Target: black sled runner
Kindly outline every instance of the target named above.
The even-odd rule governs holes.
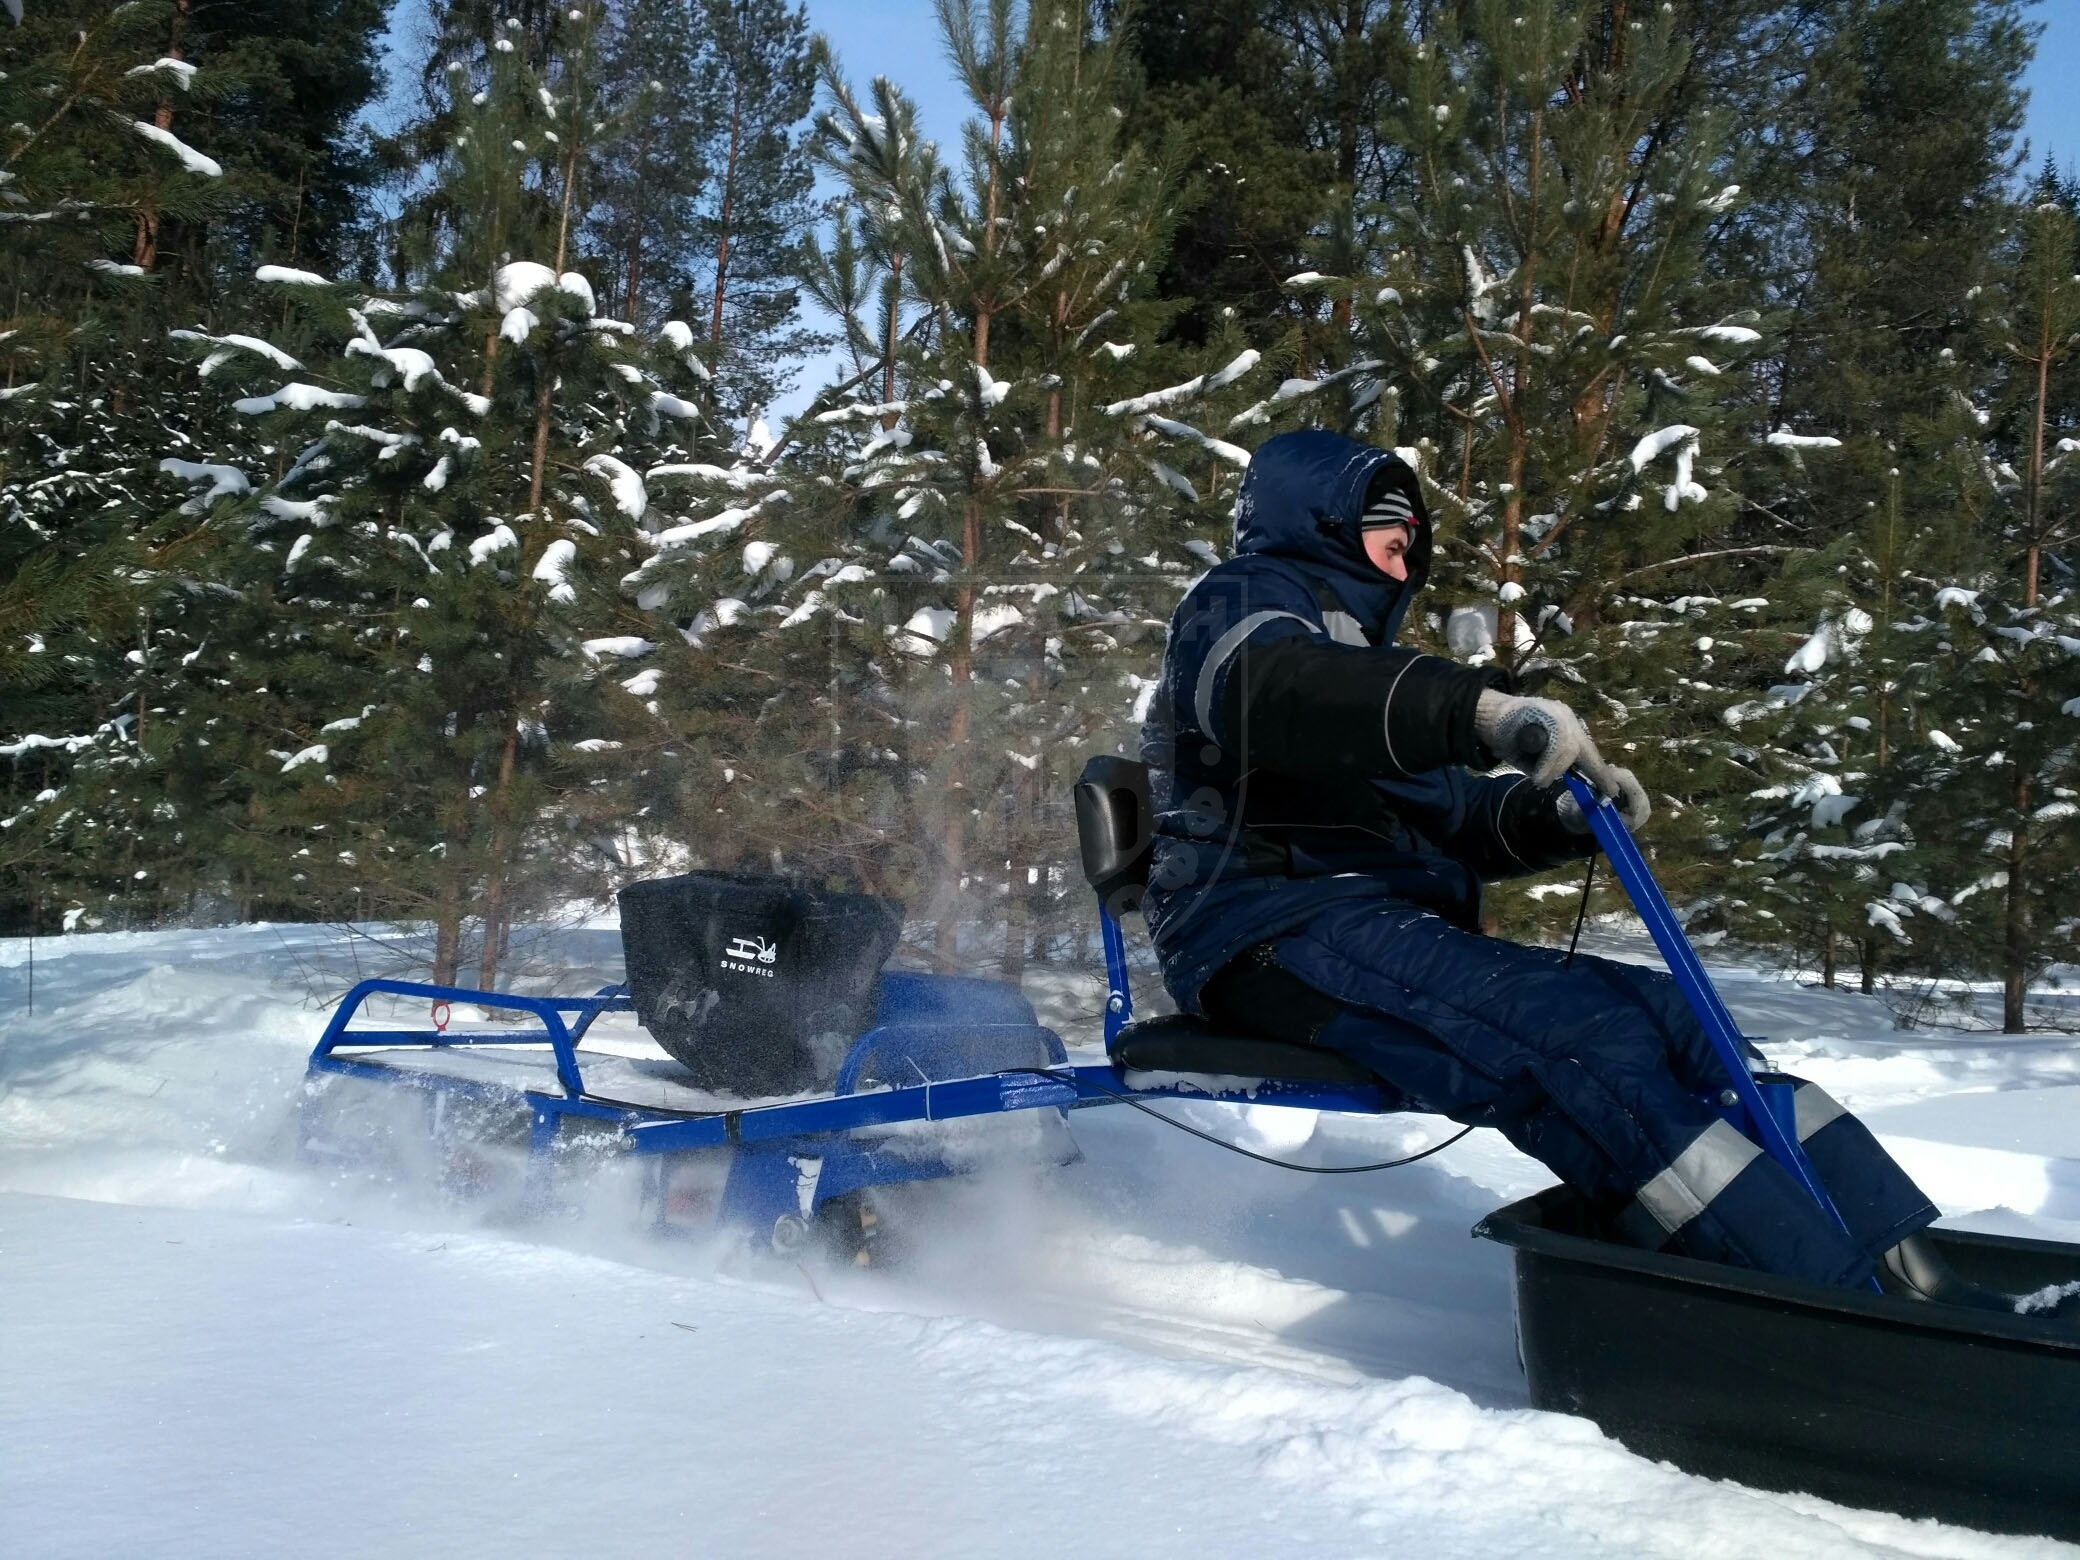
[[[1581,1200],[1566,1188],[1553,1188],[1490,1214],[1474,1232],[1512,1247],[1518,1342],[1534,1407],[1588,1417],[1632,1451],[1708,1476],[1995,1531],[2080,1538],[2080,1331],[2073,1324],[1843,1289],[1613,1244],[1591,1237]],[[1928,1234],[1960,1276],[2019,1294],[2080,1280],[2080,1247],[1935,1228]]]

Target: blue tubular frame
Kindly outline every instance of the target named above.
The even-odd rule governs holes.
[[[921,1121],[935,1122],[1042,1108],[1077,1109],[1135,1099],[1185,1098],[1237,1103],[1268,1103],[1348,1113],[1377,1114],[1384,1110],[1380,1091],[1368,1086],[1305,1085],[1269,1080],[1247,1090],[1213,1090],[1182,1084],[1127,1087],[1111,1064],[1019,1069],[857,1094],[747,1108],[707,1115],[632,1122],[625,1130],[630,1152],[655,1154],[729,1146],[746,1146]]]
[[[1109,1054],[1119,1033],[1134,1018],[1123,928],[1118,919],[1101,899],[1098,910],[1106,966],[1108,990],[1104,1018],[1104,1041]]]
[[[1245,1088],[1223,1089],[1181,1082],[1129,1087],[1113,1064],[1069,1066],[1060,1038],[1041,1025],[896,1023],[878,1026],[856,1039],[840,1067],[836,1090],[830,1096],[696,1114],[659,1107],[611,1104],[586,1096],[575,1047],[600,1012],[632,1010],[633,1001],[611,986],[588,998],[534,997],[380,979],[360,982],[343,998],[310,1058],[310,1070],[379,1080],[468,1097],[523,1102],[534,1114],[533,1150],[545,1154],[561,1116],[576,1115],[617,1123],[628,1151],[646,1156],[718,1148],[799,1145],[865,1129],[1044,1108],[1075,1109],[1134,1099],[1174,1098],[1285,1105],[1354,1114],[1381,1114],[1387,1106],[1377,1088],[1263,1080]],[[544,1043],[552,1045],[563,1095],[392,1067],[338,1053],[343,1048],[414,1046],[430,1048]],[[531,1013],[540,1021],[540,1030],[440,1034],[430,1030],[348,1029],[368,997],[379,994],[482,1004]],[[914,1060],[949,1062],[995,1044],[1042,1051],[1046,1065],[1012,1067],[895,1087],[857,1088],[867,1063],[891,1049]],[[1117,1012],[1130,1015],[1119,927],[1111,920],[1107,962],[1115,964]],[[567,1012],[580,1015],[574,1027],[563,1020]]]
[[[1067,1051],[1054,1031],[1039,1026],[985,1023],[955,1027],[924,1022],[895,1022],[875,1025],[854,1041],[840,1065],[832,1089],[837,1097],[856,1094],[870,1062],[892,1059],[905,1063],[922,1079],[963,1064],[973,1067],[976,1056],[998,1046],[1010,1051],[1029,1050],[1037,1038],[1050,1065],[1066,1063]]]
[[[345,1070],[341,1063],[323,1067],[341,1045],[354,1047],[411,1045],[437,1048],[549,1043],[554,1054],[558,1079],[567,1096],[575,1100],[585,1094],[575,1048],[602,1011],[633,1011],[633,1003],[620,985],[609,985],[590,997],[536,997],[377,978],[358,982],[341,1001],[310,1058],[311,1065],[328,1070]],[[424,1030],[348,1030],[348,1026],[370,996],[389,995],[424,998],[431,1004],[467,1002],[501,1010],[531,1013],[541,1022],[541,1030],[448,1033]],[[574,1027],[565,1023],[564,1013],[580,1015]]]
[[[1590,824],[1593,834],[1730,1078],[1740,1117],[1732,1122],[1783,1166],[1846,1233],[1848,1227],[1799,1145],[1788,1118],[1788,1087],[1759,1085],[1750,1067],[1748,1044],[1705,971],[1615,806],[1572,772],[1564,778]]]
[[[1349,1113],[1379,1113],[1387,1108],[1377,1089],[1306,1085],[1273,1080],[1231,1091],[1186,1080],[1133,1088],[1113,1065],[1069,1066],[1059,1036],[1035,1022],[1003,1023],[1001,1004],[983,1022],[965,1021],[953,1010],[932,1018],[911,1004],[852,1043],[830,1096],[701,1113],[607,1101],[585,1094],[576,1046],[598,1014],[634,1006],[615,986],[587,998],[535,998],[400,981],[370,980],[355,986],[339,1005],[309,1061],[310,1075],[334,1074],[413,1088],[431,1097],[513,1107],[530,1116],[524,1206],[538,1212],[552,1205],[551,1166],[565,1118],[587,1119],[612,1129],[620,1149],[658,1166],[648,1181],[660,1228],[668,1228],[673,1155],[721,1152],[730,1156],[715,1217],[748,1230],[755,1246],[769,1244],[784,1218],[811,1218],[826,1202],[866,1188],[949,1176],[959,1169],[924,1144],[893,1139],[873,1129],[1049,1108],[1063,1111],[1131,1099],[1188,1098],[1282,1104]],[[546,1041],[554,1051],[561,1093],[395,1065],[351,1054],[359,1048],[539,1045]],[[495,1006],[533,1014],[539,1029],[451,1034],[417,1030],[347,1028],[370,996],[380,994]],[[320,1094],[305,1092],[303,1142],[314,1149],[319,1140]],[[874,1072],[904,1066],[925,1081],[900,1086],[860,1085]],[[1122,1015],[1128,1012],[1121,945],[1114,963]],[[944,992],[957,1009],[962,992],[951,984]]]

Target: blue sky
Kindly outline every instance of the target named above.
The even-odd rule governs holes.
[[[2031,88],[2027,133],[2033,147],[2032,162],[2040,165],[2047,151],[2068,171],[2080,164],[2080,93],[2075,90],[2076,78],[2080,78],[2080,5],[2073,0],[2047,0],[2033,9],[2036,19],[2045,25],[2036,58],[2025,82]]]
[[[957,146],[964,101],[944,55],[930,0],[808,0],[809,21],[831,41],[848,78],[862,93],[873,77],[884,74],[898,83],[918,103],[922,131],[949,152]]]

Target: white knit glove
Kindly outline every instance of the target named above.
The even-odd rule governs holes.
[[[1630,770],[1619,766],[1604,766],[1614,788],[1606,794],[1611,796],[1624,823],[1633,832],[1640,831],[1651,816],[1651,805],[1645,789]],[[1556,801],[1556,812],[1564,827],[1576,834],[1589,833],[1590,825],[1571,789],[1562,790]]]
[[[1505,694],[1491,689],[1479,694],[1475,716],[1476,735],[1500,760],[1518,766],[1541,788],[1555,784],[1568,770],[1580,767],[1603,794],[1612,794],[1615,787],[1601,782],[1608,771],[1582,721],[1568,706],[1554,700]]]

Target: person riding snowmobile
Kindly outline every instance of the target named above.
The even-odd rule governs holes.
[[[1573,767],[1614,800],[1632,829],[1648,822],[1650,800],[1631,772],[1604,762],[1581,719],[1564,703],[1516,694],[1507,674],[1401,648],[1392,641],[1428,575],[1433,537],[1419,482],[1400,457],[1323,430],[1272,437],[1251,458],[1236,505],[1233,555],[1194,584],[1175,611],[1144,741],[1159,814],[1144,912],[1173,998],[1218,1026],[1331,1048],[1369,1068],[1401,1106],[1493,1128],[1587,1196],[1620,1239],[1841,1286],[1879,1279],[1896,1293],[2005,1308],[2012,1300],[1957,1279],[1919,1234],[1937,1210],[1862,1125],[1813,1084],[1794,1080],[1797,1135],[1848,1225],[1846,1234],[1783,1169],[1707,1104],[1729,1080],[1673,981],[1659,972],[1481,935],[1481,884],[1582,860],[1596,850],[1585,817],[1560,778]]]

